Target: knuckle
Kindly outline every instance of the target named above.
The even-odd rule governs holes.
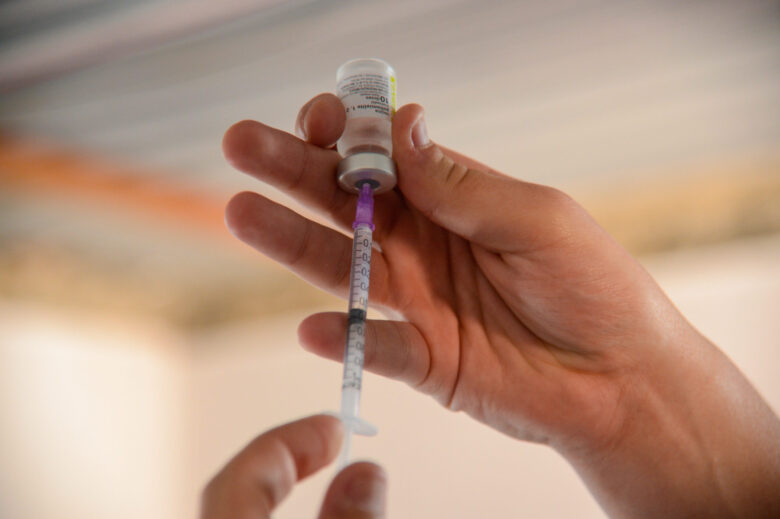
[[[443,155],[437,165],[438,168],[442,176],[442,182],[445,187],[449,189],[456,189],[461,185],[474,176],[474,172],[465,166],[455,161],[448,157]]]
[[[442,154],[434,163],[431,171],[438,182],[440,188],[432,201],[423,208],[423,212],[427,217],[436,218],[439,211],[449,196],[476,188],[480,173],[465,166]]]

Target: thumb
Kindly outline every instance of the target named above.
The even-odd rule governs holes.
[[[531,242],[559,219],[550,217],[572,201],[567,196],[553,188],[521,181],[499,173],[479,168],[476,162],[449,151],[437,145],[428,137],[423,108],[415,103],[401,107],[393,118],[393,156],[399,168],[398,185],[407,201],[435,223],[469,240],[496,251],[511,251],[528,247]]]
[[[386,484],[386,477],[384,471],[376,464],[365,462],[358,462],[347,467],[336,476],[328,489],[321,508],[319,519],[380,519],[385,517]]]

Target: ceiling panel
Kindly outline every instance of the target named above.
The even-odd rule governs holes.
[[[468,152],[513,175],[565,185],[585,179],[590,183],[609,182],[640,170],[661,169],[702,158],[775,150],[780,139],[780,42],[776,2],[660,2],[584,1],[520,2],[488,1],[383,2],[295,2],[278,9],[259,9],[244,19],[41,81],[5,94],[0,124],[7,130],[40,135],[166,172],[182,183],[227,192],[249,184],[225,166],[219,150],[220,136],[233,121],[250,117],[290,130],[297,108],[313,94],[332,89],[335,70],[343,60],[364,54],[386,57],[398,69],[401,102],[418,101],[426,106],[433,138]]]
[[[333,90],[336,68],[350,57],[377,56],[389,60],[399,73],[399,101],[424,104],[432,138],[519,178],[552,184],[574,192],[633,251],[645,252],[780,229],[778,175],[772,176],[780,163],[780,11],[777,1],[556,0],[528,2],[489,0],[308,1],[198,0],[124,2],[109,0],[15,0],[0,7],[0,84],[0,132],[66,148],[65,156],[95,158],[117,166],[101,169],[103,175],[131,176],[149,189],[160,184],[172,192],[201,192],[216,227],[221,227],[218,206],[236,190],[251,189],[282,197],[224,164],[220,148],[222,134],[232,123],[249,117],[291,131],[298,107],[316,93]],[[204,233],[198,237],[195,222],[187,230],[112,200],[69,198],[64,192],[13,192],[9,178],[26,183],[0,159],[0,265],[7,278],[0,279],[0,293],[26,291],[59,300],[71,296],[107,308],[137,299],[138,306],[196,325],[238,315],[275,311],[267,304],[293,293],[284,309],[320,298],[272,264]],[[684,204],[713,185],[702,206]],[[699,212],[670,214],[669,201]],[[148,301],[146,286],[153,286],[162,302]],[[0,133],[0,152],[8,148]]]

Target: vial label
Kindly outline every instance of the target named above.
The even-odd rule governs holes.
[[[390,120],[396,109],[396,81],[394,76],[369,73],[357,73],[344,77],[338,84],[338,90],[340,99],[345,107],[347,119],[362,117],[372,117]]]

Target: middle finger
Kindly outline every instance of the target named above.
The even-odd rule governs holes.
[[[233,197],[226,208],[226,220],[232,233],[246,243],[272,259],[282,264],[305,280],[340,297],[346,297],[349,289],[352,242],[347,236],[305,218],[285,207],[254,193],[244,192]],[[385,259],[379,251],[373,249],[370,279],[370,293],[372,304],[387,305],[389,273]]]

